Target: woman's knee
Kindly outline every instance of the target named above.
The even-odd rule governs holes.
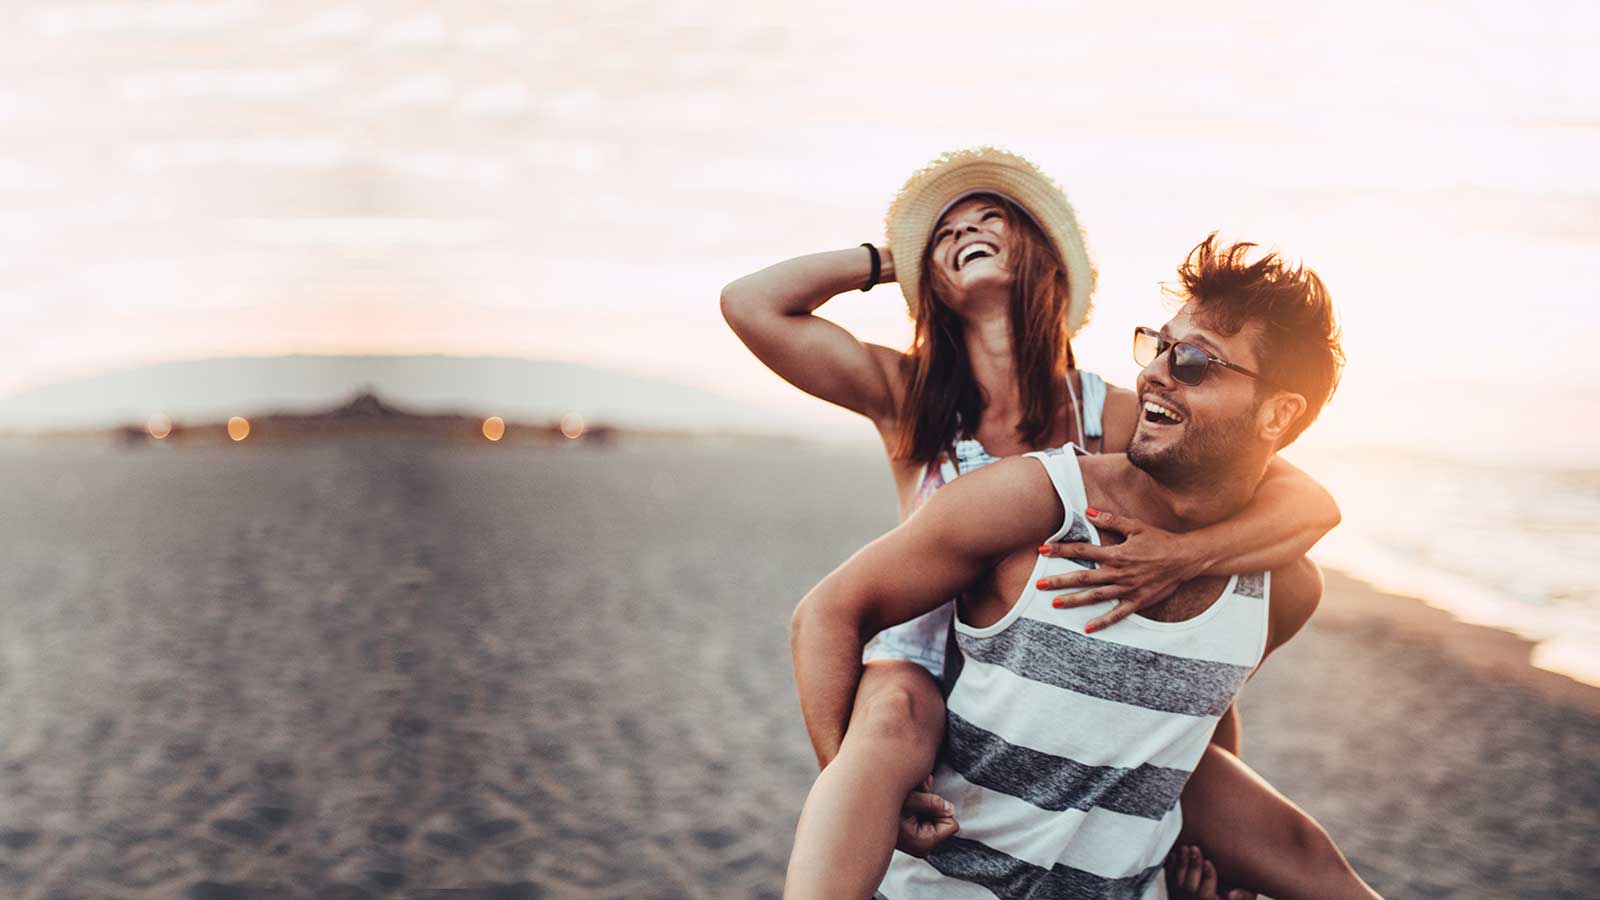
[[[919,750],[935,753],[943,733],[944,719],[944,704],[936,686],[928,676],[897,672],[887,677],[880,677],[870,684],[864,684],[852,714],[847,736],[875,743],[887,743],[902,747],[908,751]]]
[[[1295,807],[1294,812],[1285,822],[1284,835],[1291,851],[1305,866],[1314,870],[1343,869],[1348,867],[1348,863],[1327,831],[1307,813]]]

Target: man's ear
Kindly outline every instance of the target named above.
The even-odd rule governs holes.
[[[1303,395],[1289,391],[1279,390],[1262,402],[1258,412],[1258,433],[1263,439],[1276,446],[1280,443],[1283,436],[1305,412],[1307,408],[1307,402]]]

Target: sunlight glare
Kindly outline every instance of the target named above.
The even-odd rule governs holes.
[[[561,418],[560,426],[561,432],[566,438],[574,440],[582,436],[585,429],[585,423],[583,418],[578,412],[570,412]]]

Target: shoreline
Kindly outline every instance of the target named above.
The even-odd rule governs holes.
[[[1423,642],[1444,652],[1452,659],[1486,675],[1511,680],[1547,698],[1570,705],[1591,714],[1600,716],[1600,688],[1534,665],[1531,658],[1537,642],[1491,626],[1468,623],[1418,597],[1387,592],[1354,575],[1336,568],[1324,568],[1326,590],[1313,622],[1336,631],[1349,632],[1375,629],[1385,635]]]

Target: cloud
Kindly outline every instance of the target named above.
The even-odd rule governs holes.
[[[59,37],[88,32],[196,33],[236,28],[258,16],[258,5],[248,0],[209,2],[162,2],[150,3],[133,1],[52,5],[40,10],[33,18],[34,29],[47,36]]]
[[[329,61],[286,66],[172,69],[164,71],[132,73],[120,79],[119,90],[124,99],[146,102],[169,100],[208,99],[248,101],[293,99],[313,95],[323,95],[343,82],[343,68]]]
[[[233,166],[279,168],[329,168],[350,162],[356,155],[354,147],[345,139],[333,137],[256,137],[239,139],[217,138],[200,138],[141,142],[130,148],[126,160],[134,170],[148,173],[175,168]]]

